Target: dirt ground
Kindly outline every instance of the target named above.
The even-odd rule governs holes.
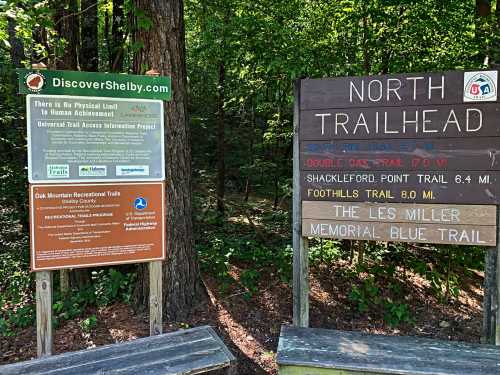
[[[435,298],[424,280],[414,275],[407,275],[404,287],[406,295],[405,299],[415,320],[414,324],[392,328],[384,321],[382,312],[359,313],[347,296],[351,283],[341,270],[346,266],[338,263],[334,268],[321,267],[311,270],[311,299],[310,314],[311,326],[344,330],[353,330],[380,334],[425,336],[440,339],[479,342],[482,318],[481,304],[482,298],[482,275],[475,274],[463,284],[469,288],[461,291],[456,301],[441,305]],[[276,275],[270,274],[261,275],[258,293],[250,298],[235,286],[221,293],[220,284],[213,278],[204,274],[204,280],[210,296],[210,303],[193,312],[190,320],[173,324],[165,324],[164,330],[169,331],[206,324],[214,326],[238,360],[238,374],[277,374],[275,356],[281,325],[292,323],[292,290],[289,284],[281,282]],[[55,353],[73,351],[147,336],[149,331],[148,314],[135,314],[130,306],[123,304],[116,304],[97,310],[89,310],[88,314],[97,314],[97,327],[87,334],[82,331],[78,320],[65,322],[55,333]],[[0,363],[4,364],[33,358],[36,354],[36,333],[34,327],[19,331],[15,337],[1,338],[0,353]],[[235,266],[232,270],[232,276],[237,279],[239,270]]]

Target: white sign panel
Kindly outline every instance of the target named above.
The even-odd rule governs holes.
[[[164,140],[163,101],[156,100],[66,96],[62,95],[27,95],[28,145],[28,171],[30,183],[136,181],[164,181]]]

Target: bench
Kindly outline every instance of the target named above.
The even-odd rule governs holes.
[[[0,366],[0,375],[29,375],[33,374],[41,375],[45,374],[70,375],[97,374],[102,375],[113,374],[128,375],[132,374],[159,375],[197,374],[223,368],[232,372],[232,367],[235,362],[235,358],[210,326],[203,326],[195,328],[143,338],[127,342],[74,352],[66,353],[3,366]]]
[[[372,375],[376,374],[433,375],[500,375],[500,347],[485,345],[446,341],[414,337],[400,337],[377,335],[322,329],[303,328],[282,326],[278,347],[277,360],[280,375]]]

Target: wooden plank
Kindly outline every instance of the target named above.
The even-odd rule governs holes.
[[[317,368],[304,366],[279,366],[279,375],[341,375],[379,375],[380,373],[368,372],[362,371],[364,372],[346,370],[330,369]]]
[[[409,171],[439,171],[444,170],[465,171],[481,171],[500,170],[500,160],[497,156],[500,152],[500,137],[480,137],[473,140],[465,138],[427,139],[403,140],[399,139],[340,141],[302,141],[300,147],[301,170],[327,170],[331,171],[350,170],[368,171],[372,170]]]
[[[25,373],[28,374],[36,374],[41,373],[47,369],[58,370],[74,366],[84,365],[89,362],[103,363],[117,356],[127,358],[139,353],[152,351],[156,349],[167,350],[184,347],[190,343],[197,342],[209,342],[212,340],[205,327],[199,327],[189,330],[183,330],[171,333],[153,336],[116,344],[107,345],[88,350],[84,350],[73,352],[69,352],[54,356],[46,357],[40,360],[35,360],[18,363],[1,367],[2,373],[11,374]]]
[[[370,171],[366,172],[352,171],[333,172],[317,171],[303,171],[301,175],[302,200],[345,201],[358,201],[405,203],[413,203],[496,204],[500,203],[500,171],[494,171],[483,173],[475,171],[448,171],[436,173],[432,172],[390,172]]]
[[[383,241],[442,244],[469,245],[492,246],[496,246],[496,240],[497,230],[495,226],[462,225],[424,224],[375,222],[345,221],[303,219],[302,231],[304,236],[326,238]]]
[[[53,338],[52,315],[52,295],[53,291],[52,278],[52,271],[42,271],[40,272],[36,272],[36,311],[37,333],[37,353],[38,357],[51,356],[53,349]]]
[[[406,223],[443,224],[496,226],[497,219],[496,206],[490,205],[459,205],[398,203],[338,202],[312,201],[302,201],[302,216],[304,219],[329,220],[345,220],[367,222],[365,221],[385,222]]]
[[[299,153],[299,113],[301,79],[295,81],[294,90],[295,99],[294,104],[294,128],[293,151],[293,225],[292,229],[293,233],[293,323],[298,326],[306,328],[309,324],[309,298],[308,257],[307,240],[302,237],[302,219],[301,192],[300,187],[301,183]]]
[[[157,335],[162,333],[162,261],[154,261],[149,263],[149,276],[150,296],[149,300],[150,318],[150,336]]]
[[[464,73],[458,70],[438,73],[418,73],[366,76],[311,79],[303,80],[300,106],[301,110],[331,108],[374,107],[378,107],[386,105],[397,106],[409,106],[417,104],[454,104],[463,103]],[[351,83],[355,86],[360,94],[363,87],[363,102],[354,91],[351,99],[350,91]],[[392,91],[388,92],[388,88],[395,90],[398,86],[397,95]],[[444,91],[437,87],[442,85],[444,78]]]
[[[429,105],[404,108],[398,107],[387,107],[343,109],[333,108],[318,110],[302,111],[300,115],[301,126],[300,131],[301,140],[351,140],[397,138],[401,139],[462,137],[473,138],[489,136],[500,136],[500,128],[496,126],[500,112],[500,105],[496,103],[470,103],[462,104],[433,106]]]
[[[284,326],[281,333],[278,348],[277,362],[280,367],[289,366],[300,366],[317,369],[334,369],[347,371],[379,374],[424,375],[464,375],[468,374],[483,375],[489,375],[498,374],[498,369],[500,365],[500,348],[494,346],[435,340],[415,337],[371,335],[359,333],[320,329],[303,328]]]
[[[68,375],[78,373],[87,374],[105,372],[109,374],[181,374],[199,373],[213,369],[227,367],[236,360],[210,327],[205,326],[192,329],[148,337],[124,343],[109,345],[88,350],[66,353],[59,355],[0,367],[0,373],[7,375],[23,373],[27,375],[42,374],[51,374]]]

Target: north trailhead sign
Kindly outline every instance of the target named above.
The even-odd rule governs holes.
[[[498,101],[498,70],[490,71],[430,73],[300,80],[299,96],[299,147],[300,187],[302,206],[302,228],[304,236],[392,241],[487,245],[494,246],[496,242],[496,206],[500,201],[500,105]]]

